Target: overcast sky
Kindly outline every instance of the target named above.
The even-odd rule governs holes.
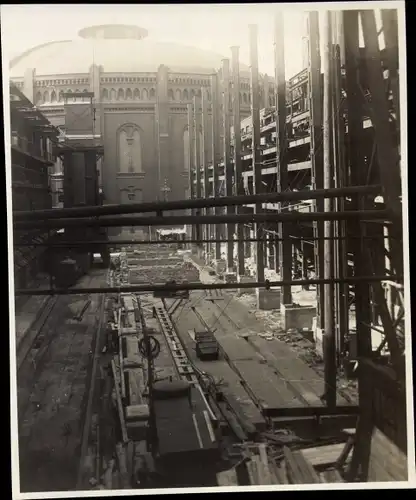
[[[149,30],[148,40],[173,42],[214,51],[230,58],[230,45],[240,45],[241,62],[248,64],[248,24],[254,23],[259,25],[259,59],[260,71],[274,75],[273,48],[273,13],[283,4],[210,4],[182,5],[178,4],[164,5],[107,5],[103,4],[63,5],[2,5],[2,25],[4,50],[8,56],[12,57],[35,45],[51,41],[77,38],[79,29],[91,25],[117,23],[138,25]],[[302,12],[288,4],[284,9],[286,47],[288,51],[287,64],[288,76],[294,74],[302,69],[302,51],[301,47],[302,27]]]
[[[3,52],[8,59],[36,45],[51,41],[74,39],[78,38],[78,31],[87,26],[103,24],[132,24],[140,26],[148,30],[148,40],[170,42],[193,46],[213,51],[231,58],[230,46],[235,45],[240,46],[240,58],[243,63],[249,64],[248,39],[248,26],[251,22],[259,26],[259,70],[274,76],[273,15],[278,10],[283,11],[285,30],[286,76],[291,77],[302,69],[302,36],[304,32],[303,18],[306,10],[332,8],[358,8],[363,6],[363,2],[333,3],[322,3],[318,4],[307,3],[301,4],[183,4],[150,5],[110,4],[95,4],[1,5],[1,23]],[[382,4],[387,6],[388,2],[364,2],[367,8]]]

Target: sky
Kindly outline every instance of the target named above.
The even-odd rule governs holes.
[[[10,58],[36,45],[51,41],[78,38],[77,32],[83,27],[99,24],[135,24],[148,30],[148,40],[172,42],[214,51],[227,57],[231,57],[230,47],[234,45],[240,46],[240,61],[249,64],[248,39],[248,27],[249,23],[258,24],[259,30],[259,70],[270,75],[274,75],[273,16],[277,9],[282,9],[282,4],[194,4],[141,5],[121,4],[117,5],[105,4],[75,4],[71,5],[61,4],[59,5],[2,5],[1,25],[3,34],[2,39],[4,54]],[[295,74],[302,69],[302,12],[289,4],[284,7],[285,37],[285,45],[287,49],[287,68],[288,76]]]
[[[5,59],[9,59],[36,45],[52,41],[77,39],[79,30],[88,26],[103,24],[133,24],[148,30],[148,40],[189,45],[218,53],[231,59],[230,47],[236,45],[240,47],[240,61],[249,65],[248,24],[258,24],[259,72],[274,76],[274,46],[273,19],[276,12],[283,16],[284,28],[286,77],[289,78],[303,69],[302,46],[302,38],[305,34],[305,14],[307,10],[319,10],[322,24],[322,10],[348,8],[371,8],[397,6],[397,2],[356,2],[285,3],[233,4],[103,4],[35,4],[1,5],[2,49]],[[380,25],[380,19],[376,9],[377,24]],[[323,39],[321,35],[321,52],[323,49]]]

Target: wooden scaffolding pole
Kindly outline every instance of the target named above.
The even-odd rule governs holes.
[[[193,104],[187,104],[188,120],[188,160],[189,182],[189,199],[195,199],[196,197],[194,182],[194,173],[195,169],[194,158],[194,132],[193,109]],[[192,240],[196,240],[196,226],[192,225],[191,228],[191,236]],[[191,211],[191,215],[195,215],[196,212],[193,208]]]
[[[241,146],[241,125],[240,102],[240,86],[239,63],[239,47],[234,46],[231,47],[232,57],[232,72],[233,94],[232,106],[233,110],[234,145],[234,172],[235,178],[234,182],[236,189],[236,195],[244,195],[244,187],[242,173]],[[245,273],[244,236],[244,225],[238,223],[237,228],[237,237],[238,241],[237,248],[237,272],[238,276],[243,276]],[[238,213],[243,213],[244,211],[243,207],[238,207]]]
[[[218,78],[218,74],[211,75],[211,88],[212,110],[212,153],[213,175],[213,186],[212,190],[214,198],[219,196],[219,133],[219,99]],[[215,233],[215,253],[214,257],[217,262],[221,259],[221,244],[219,241],[221,237],[221,229],[219,224],[217,224],[214,229]],[[221,207],[215,207],[214,212],[215,215],[220,215],[221,211]]]
[[[341,76],[341,52],[343,52],[343,41],[342,14],[338,11],[332,12],[333,20],[333,58],[332,79],[333,111],[334,167],[334,179],[336,188],[346,187],[345,155],[345,123],[343,117],[345,106],[342,99]],[[349,330],[348,300],[349,296],[348,284],[335,284],[335,318],[337,355],[343,353],[345,349],[345,343]],[[334,277],[339,278],[345,277],[348,270],[347,247],[345,239],[346,233],[346,226],[344,221],[335,221],[334,226],[334,236],[344,238],[334,240]],[[334,210],[345,211],[345,198],[334,199]]]
[[[332,188],[333,179],[332,156],[333,148],[332,135],[332,93],[331,76],[333,59],[332,42],[332,19],[331,12],[327,11],[324,15],[324,35],[325,39],[324,48],[324,82],[323,105],[323,149],[324,189]],[[334,309],[334,283],[324,285],[324,311],[325,316],[323,342],[325,390],[325,398],[328,406],[336,407],[336,373],[337,375],[335,336]],[[333,235],[333,221],[324,221],[324,279],[332,279],[334,275],[333,243],[330,239]],[[324,212],[333,212],[333,199],[324,199]]]
[[[193,112],[194,134],[194,158],[196,174],[196,179],[195,198],[201,198],[202,193],[201,178],[201,140],[200,142],[201,134],[200,113],[201,105],[200,100],[196,95],[193,99]],[[195,229],[195,235],[197,240],[202,239],[201,226],[198,224]],[[200,216],[202,211],[201,209],[196,211],[196,216]]]
[[[222,63],[223,91],[223,111],[224,161],[226,196],[231,196],[233,193],[233,166],[231,160],[231,144],[230,121],[230,65],[228,59],[223,59]],[[234,267],[234,244],[232,241],[227,241],[227,272],[232,272]],[[230,223],[227,223],[227,239],[230,240],[234,239],[234,224]],[[228,206],[227,209],[227,215],[235,214],[235,207]]]
[[[313,189],[323,189],[323,168],[322,145],[322,107],[321,74],[320,44],[319,31],[319,19],[318,12],[309,12],[308,17],[309,64],[309,102],[311,121],[311,149],[310,153],[312,166],[312,183]],[[323,277],[323,260],[324,254],[323,241],[323,223],[319,221],[314,222],[314,235],[317,239],[314,246],[315,273],[319,277]],[[324,289],[323,285],[317,285],[317,329],[323,332],[324,326]],[[323,211],[323,200],[316,200],[314,203],[314,210],[319,212]]]
[[[208,162],[209,147],[208,140],[208,102],[207,89],[203,87],[201,88],[202,104],[202,154],[203,172],[204,198],[207,199],[210,197],[209,169]],[[208,240],[210,239],[210,224],[206,224],[204,228],[204,238]],[[208,242],[205,246],[205,259],[208,264],[210,252],[210,245]],[[203,210],[205,215],[209,215],[211,210],[207,207]]]
[[[276,123],[277,179],[277,187],[279,192],[287,191],[288,187],[287,138],[286,123],[286,90],[285,67],[284,36],[284,26],[282,13],[276,13],[274,21],[275,53]],[[282,239],[279,250],[280,266],[280,275],[283,280],[290,280],[292,276],[292,244],[288,225],[278,223],[278,235]],[[292,304],[291,286],[282,287],[282,294],[281,303],[286,304]],[[288,204],[280,203],[279,208],[281,212]]]
[[[251,104],[252,126],[253,184],[254,194],[258,194],[262,192],[262,171],[260,141],[260,104],[259,83],[258,60],[258,49],[257,45],[258,29],[257,25],[249,25],[250,68],[251,82]],[[258,281],[264,280],[264,242],[259,240],[256,244],[256,277]],[[262,212],[262,207],[261,203],[256,203],[254,212],[258,214]],[[255,222],[254,229],[256,237],[259,237],[260,225]]]

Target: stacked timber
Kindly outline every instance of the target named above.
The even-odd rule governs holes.
[[[259,485],[264,485],[281,484],[278,471],[275,463],[270,457],[266,443],[246,443],[240,445],[241,449],[242,459],[234,466],[228,470],[217,473],[217,482],[218,486]]]

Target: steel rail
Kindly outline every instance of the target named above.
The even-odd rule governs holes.
[[[230,240],[226,239],[202,239],[198,240],[194,239],[176,240],[139,240],[102,240],[80,241],[50,242],[15,242],[13,247],[39,247],[68,248],[83,247],[93,245],[128,245],[132,246],[141,245],[161,245],[184,244],[211,243],[225,243],[229,241],[237,242],[251,242],[264,241],[264,238],[245,238],[241,240],[237,239]],[[381,236],[371,235],[361,237],[365,240],[386,240],[391,238],[387,236]],[[331,237],[330,240],[350,240],[361,239],[359,236],[340,236],[336,237]],[[318,237],[301,237],[291,236],[291,238],[295,238],[301,241],[306,241],[310,242],[317,241]],[[276,237],[273,241],[281,241],[281,238]]]

